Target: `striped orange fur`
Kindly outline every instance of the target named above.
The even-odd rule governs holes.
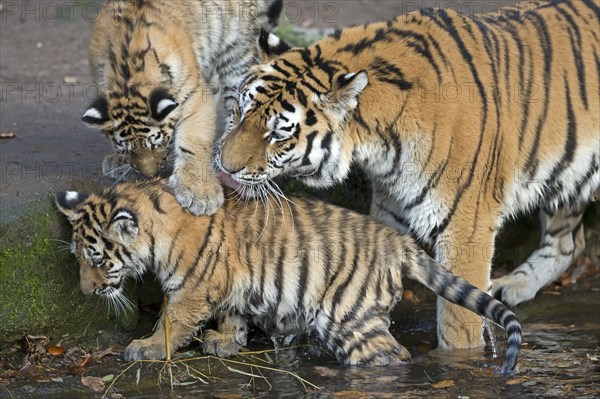
[[[389,312],[402,295],[402,279],[404,275],[423,284],[448,300],[488,318],[505,327],[508,335],[507,353],[502,372],[514,370],[521,340],[521,328],[515,316],[505,305],[449,272],[427,255],[410,236],[406,236],[363,215],[322,202],[301,198],[292,198],[293,206],[283,208],[278,218],[273,209],[279,204],[273,199],[264,205],[246,206],[242,201],[231,199],[213,216],[194,216],[182,209],[168,186],[161,181],[143,181],[121,184],[97,194],[89,195],[75,192],[59,193],[56,198],[57,206],[69,219],[73,226],[73,251],[80,261],[81,290],[87,294],[94,293],[112,298],[121,298],[124,281],[149,271],[155,274],[169,298],[167,311],[171,324],[170,347],[175,351],[190,341],[199,324],[216,315],[219,323],[219,331],[204,331],[205,352],[223,356],[233,355],[245,345],[249,322],[271,334],[313,334],[344,364],[384,365],[402,363],[411,357],[389,332]],[[133,341],[125,350],[125,360],[160,359],[166,357],[163,326],[161,321],[153,337]]]
[[[583,250],[585,243],[581,218],[586,207],[600,187],[600,7],[598,0],[523,1],[494,15],[466,16],[453,10],[423,9],[390,20],[341,30],[307,48],[291,48],[275,36],[263,31],[259,39],[265,64],[253,67],[241,85],[236,126],[218,144],[215,162],[250,193],[268,188],[270,179],[281,175],[296,176],[311,186],[328,187],[345,179],[353,162],[366,172],[373,185],[372,216],[435,247],[436,258],[451,271],[483,290],[492,289],[496,296],[512,306],[533,298],[539,290],[557,278]],[[491,283],[490,272],[496,236],[506,219],[539,209],[543,232],[539,248],[512,273]],[[438,338],[441,347],[477,347],[483,344],[480,318],[441,299],[438,303]]]

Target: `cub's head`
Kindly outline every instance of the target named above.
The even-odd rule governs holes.
[[[96,98],[85,112],[82,119],[87,124],[103,131],[111,141],[120,159],[122,164],[131,166],[138,172],[148,177],[157,175],[166,160],[167,154],[167,146],[173,134],[175,124],[178,116],[176,110],[178,103],[166,87],[143,88],[128,87],[125,91],[118,84],[113,87],[105,86],[103,94]],[[112,165],[112,169],[118,165]]]
[[[132,199],[113,190],[97,195],[92,195],[71,191],[58,193],[55,200],[57,207],[68,219],[73,227],[71,250],[80,263],[80,288],[85,295],[94,293],[108,298],[117,311],[130,305],[123,294],[123,288],[126,278],[130,276],[137,277],[141,276],[148,264],[150,255],[150,244],[147,236],[142,230],[138,208]]]
[[[239,88],[239,104],[234,116],[234,128],[221,138],[216,146],[215,161],[217,167],[229,174],[238,183],[249,188],[268,186],[268,179],[281,175],[297,176],[309,185],[325,187],[340,181],[347,175],[350,165],[353,146],[350,135],[345,133],[346,124],[358,104],[359,96],[368,84],[367,72],[361,71],[350,71],[340,62],[324,59],[319,44],[305,49],[292,49],[276,36],[263,31],[258,42],[265,64],[253,67]]]

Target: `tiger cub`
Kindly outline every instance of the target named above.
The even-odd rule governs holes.
[[[485,290],[492,288],[497,298],[512,306],[533,298],[539,290],[559,277],[585,247],[582,217],[588,203],[600,192],[600,19],[599,0],[520,1],[519,7],[507,8],[494,15],[468,16],[449,10],[427,8],[383,22],[341,30],[307,48],[291,49],[276,36],[263,32],[259,38],[265,64],[253,67],[239,88],[238,125],[219,142],[215,162],[249,193],[267,190],[271,179],[281,175],[296,176],[311,186],[327,187],[345,179],[353,162],[367,174],[374,188],[370,215],[435,247],[436,259],[460,277]],[[539,209],[543,235],[538,249],[512,273],[489,283],[496,236],[506,219]],[[438,337],[441,348],[465,348],[482,346],[481,320],[474,315],[439,298],[438,305]]]
[[[263,0],[117,0],[105,2],[95,22],[89,52],[91,72],[100,93],[81,117],[84,122],[103,131],[113,144],[115,152],[104,159],[102,172],[120,180],[167,173],[173,168],[170,184],[174,189],[180,204],[195,214],[213,214],[223,201],[223,193],[211,163],[211,150],[217,127],[217,94],[221,91],[227,113],[231,112],[234,96],[232,89],[241,77],[256,60],[256,37],[261,28],[270,28],[275,25],[282,8],[282,0],[274,0],[267,9]]]
[[[452,274],[428,256],[413,239],[357,213],[314,200],[295,198],[289,209],[282,207],[280,218],[271,214],[278,203],[274,199],[262,206],[245,206],[244,201],[228,200],[213,216],[194,216],[182,209],[166,182],[152,180],[122,183],[93,196],[76,192],[57,193],[56,205],[73,225],[73,251],[80,263],[80,285],[83,293],[102,295],[123,303],[123,285],[126,279],[150,271],[156,275],[169,299],[167,309],[171,324],[170,347],[174,351],[188,343],[200,323],[218,314],[219,331],[204,331],[204,348],[207,353],[222,356],[235,355],[245,344],[249,321],[269,334],[312,334],[345,365],[385,365],[405,362],[411,355],[389,332],[389,312],[402,295],[402,274],[419,282],[448,300],[495,321],[506,329],[508,337],[507,354],[501,371],[510,372],[515,367],[521,341],[521,329],[517,318],[505,305]],[[125,360],[160,359],[166,357],[163,324],[159,322],[159,326],[151,338],[131,342],[124,351]]]

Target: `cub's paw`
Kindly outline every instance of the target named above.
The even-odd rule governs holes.
[[[532,289],[527,279],[519,275],[508,274],[508,275],[492,280],[492,289],[494,297],[509,306],[515,306],[521,303],[532,300],[536,296],[537,292]]]
[[[242,346],[235,341],[234,336],[220,333],[214,330],[205,330],[203,337],[203,347],[205,354],[215,355],[222,358],[234,356],[239,352]]]
[[[210,177],[209,179],[191,178],[176,172],[169,179],[169,184],[173,190],[180,205],[185,208],[194,215],[211,215],[217,212],[218,208],[223,204],[224,200],[223,190],[216,177]]]
[[[121,154],[113,153],[108,155],[103,159],[102,166],[102,171],[103,175],[119,181],[129,181],[142,179],[144,177],[128,164],[128,159]]]
[[[123,357],[125,361],[146,360],[161,360],[166,358],[166,351],[163,344],[158,344],[148,339],[142,340],[134,340],[127,346],[124,352]]]
[[[382,352],[376,353],[374,357],[369,360],[366,364],[370,366],[376,366],[378,367],[383,366],[398,365],[405,364],[411,360],[411,354],[404,346],[400,345],[392,352]]]

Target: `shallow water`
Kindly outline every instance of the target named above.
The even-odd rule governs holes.
[[[555,398],[573,397],[596,398],[600,396],[600,368],[598,360],[600,340],[600,291],[543,293],[533,302],[516,309],[524,329],[524,343],[517,373],[510,376],[499,375],[494,371],[502,362],[504,336],[496,327],[499,357],[494,358],[489,347],[484,351],[432,351],[435,344],[435,317],[433,296],[417,291],[422,303],[416,304],[404,301],[395,310],[392,331],[399,341],[409,349],[413,356],[412,362],[404,366],[381,368],[351,367],[340,366],[334,359],[310,346],[236,357],[235,361],[275,368],[280,371],[262,371],[266,379],[258,378],[260,371],[249,366],[227,363],[231,370],[215,359],[190,361],[188,365],[211,378],[207,385],[190,377],[193,372],[181,363],[172,369],[179,384],[170,388],[168,377],[159,384],[161,364],[136,364],[119,378],[108,395],[118,393],[127,398],[252,398],[266,397],[287,398],[395,398],[403,397],[454,398],[532,397]],[[81,376],[47,365],[44,373],[28,376],[16,375],[3,381],[9,384],[0,385],[0,398],[99,398],[103,393],[93,393],[81,383]],[[85,375],[102,377],[111,374],[117,375],[128,366],[116,356],[108,356],[86,368]],[[259,335],[248,345],[252,350],[273,348],[265,337]],[[321,389],[305,387],[298,379],[284,371],[295,373]],[[186,355],[201,356],[190,351]]]

